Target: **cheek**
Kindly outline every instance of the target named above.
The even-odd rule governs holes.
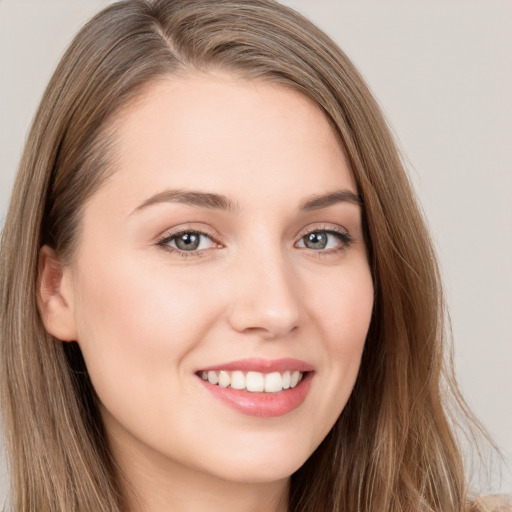
[[[111,336],[110,342],[115,344],[118,332],[122,337],[119,341],[125,346],[129,341],[138,340],[142,345],[160,342],[168,346],[171,338],[174,346],[187,338],[190,332],[201,328],[196,313],[199,308],[207,314],[209,299],[200,283],[185,283],[176,274],[166,277],[166,272],[162,265],[153,267],[138,265],[136,260],[115,259],[115,265],[104,264],[91,272],[84,271],[78,285],[80,292],[77,303],[76,312],[81,328],[79,332],[87,333],[94,329],[94,336],[86,336],[91,339]],[[204,315],[201,323],[207,322]]]
[[[216,315],[215,299],[199,284],[185,286],[181,278],[166,279],[165,269],[148,267],[142,271],[140,265],[127,259],[115,258],[115,264],[95,268],[95,272],[84,272],[79,286],[80,294],[76,303],[77,326],[80,345],[93,383],[101,399],[107,401],[119,392],[118,400],[127,396],[139,397],[143,400],[157,393],[158,382],[169,387],[169,379],[183,372],[182,361],[201,341]],[[174,384],[179,385],[177,377]]]
[[[370,271],[366,263],[336,274],[326,281],[323,293],[317,290],[314,305],[314,323],[319,327],[323,349],[320,354],[322,361],[321,367],[326,375],[321,401],[318,405],[319,410],[322,409],[327,419],[322,435],[325,435],[341,413],[351,393],[359,371],[361,359],[372,314],[373,307],[374,289]]]
[[[315,315],[317,324],[322,329],[324,342],[329,353],[333,357],[348,360],[362,352],[373,310],[374,290],[370,270],[366,264],[361,263],[361,265],[337,273],[325,281],[323,289],[319,290],[316,285]]]

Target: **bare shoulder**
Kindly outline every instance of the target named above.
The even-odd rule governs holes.
[[[499,494],[495,495],[483,496],[471,501],[466,511],[467,512],[512,512],[512,495],[504,494]]]

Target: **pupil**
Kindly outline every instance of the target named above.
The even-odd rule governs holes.
[[[176,245],[179,249],[186,250],[195,250],[199,246],[200,240],[200,235],[193,233],[185,233],[176,238]]]
[[[324,249],[327,244],[327,235],[324,233],[311,233],[306,236],[305,243],[306,247],[313,249]]]

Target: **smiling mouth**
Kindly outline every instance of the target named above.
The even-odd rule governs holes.
[[[196,376],[204,389],[217,399],[231,408],[245,415],[263,418],[271,418],[282,417],[299,408],[305,401],[310,389],[315,372],[315,368],[310,364],[302,360],[291,358],[270,359],[260,358],[246,358],[209,367],[204,367],[196,371]]]
[[[297,370],[293,371],[276,372],[265,373],[254,371],[242,372],[244,371],[213,370],[197,372],[201,379],[221,388],[228,388],[255,393],[277,393],[294,388],[300,383],[307,372],[302,372]]]

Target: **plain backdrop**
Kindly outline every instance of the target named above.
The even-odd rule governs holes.
[[[488,491],[511,492],[512,485],[512,257],[512,0],[289,0],[283,2],[303,12],[320,26],[341,46],[360,69],[380,103],[396,137],[430,225],[440,258],[453,324],[457,372],[461,387],[469,403],[502,449],[506,459],[492,478]],[[4,222],[11,188],[26,133],[45,86],[66,46],[82,24],[109,1],[102,0],[0,0],[0,228]],[[0,482],[0,502],[6,491],[5,463]]]

